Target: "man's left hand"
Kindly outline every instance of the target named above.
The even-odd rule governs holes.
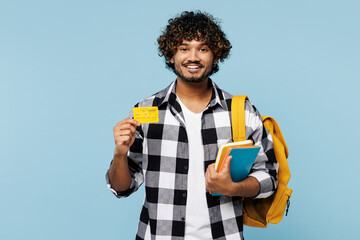
[[[235,194],[234,190],[235,188],[234,183],[231,178],[230,171],[231,156],[227,157],[227,158],[223,168],[219,173],[216,172],[214,163],[208,166],[205,176],[206,184],[206,188],[211,192],[213,192],[221,194],[228,196],[234,196]]]

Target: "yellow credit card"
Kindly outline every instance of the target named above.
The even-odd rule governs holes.
[[[133,110],[134,119],[141,123],[154,123],[159,122],[159,118],[158,107],[134,107]]]

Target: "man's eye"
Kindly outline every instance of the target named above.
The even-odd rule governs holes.
[[[201,48],[200,51],[205,52],[209,51],[208,50],[207,48]]]
[[[180,48],[180,51],[187,51],[187,49],[185,48]]]

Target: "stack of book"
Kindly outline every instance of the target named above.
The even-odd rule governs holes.
[[[236,142],[221,144],[218,151],[215,163],[215,169],[217,173],[221,172],[225,164],[226,160],[228,156],[232,156],[230,167],[230,172],[232,181],[237,182],[241,181],[246,179],[257,156],[260,149],[260,146],[253,146],[252,140],[245,140],[247,141]],[[220,196],[223,194],[212,193],[213,196]]]

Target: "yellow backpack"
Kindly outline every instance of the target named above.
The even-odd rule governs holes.
[[[273,139],[273,146],[276,158],[279,165],[278,174],[278,186],[276,192],[268,198],[262,199],[258,199],[244,198],[243,205],[243,220],[245,225],[252,227],[266,228],[269,223],[275,224],[280,222],[286,209],[286,215],[289,207],[292,189],[286,188],[291,175],[287,161],[288,153],[288,149],[280,129],[277,123],[273,118],[266,116],[262,116],[262,120],[265,127],[270,133]],[[245,100],[249,98],[246,96],[234,96],[232,100],[231,114],[233,138],[234,142],[246,140],[245,123]]]

